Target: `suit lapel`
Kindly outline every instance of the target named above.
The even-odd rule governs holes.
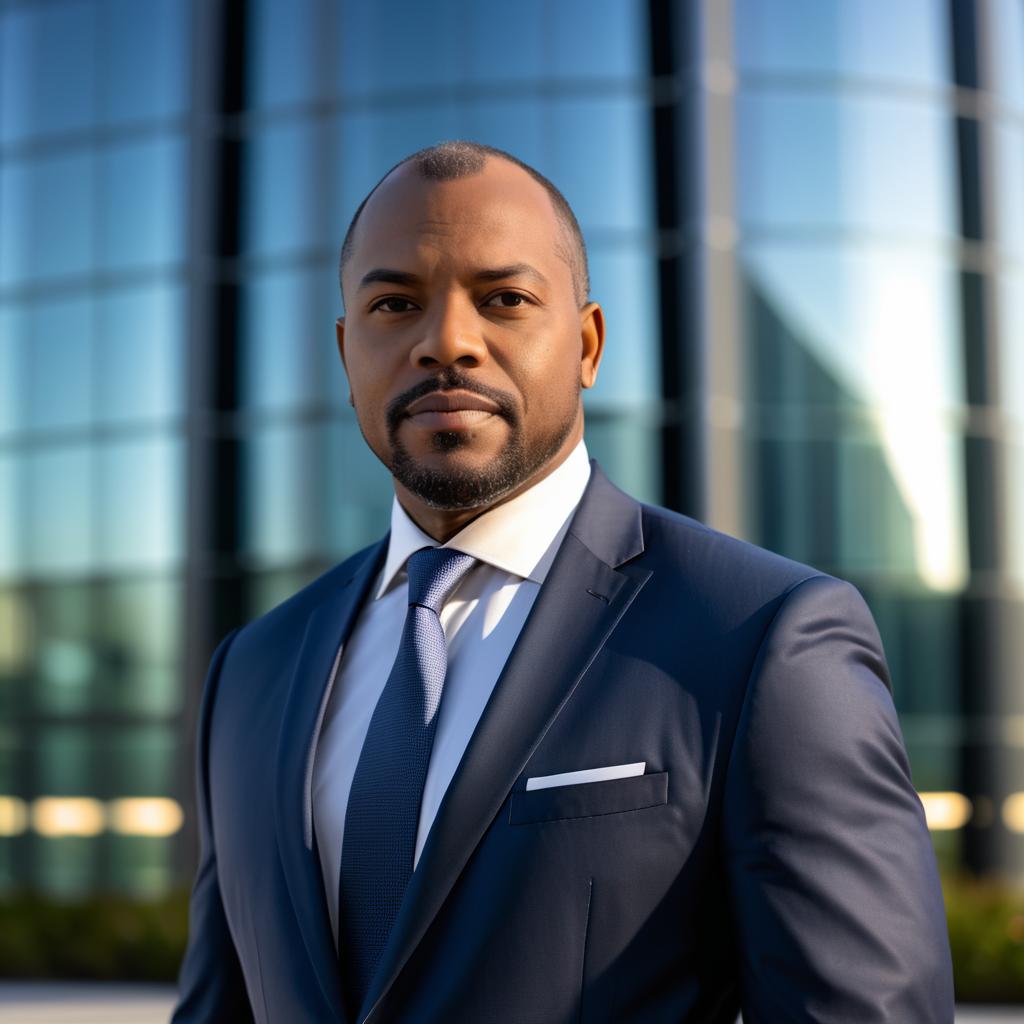
[[[283,713],[277,749],[278,779],[275,804],[277,838],[288,889],[306,946],[328,1004],[336,1007],[337,1021],[345,1021],[343,992],[317,851],[313,842],[311,792],[313,758],[323,717],[334,682],[341,653],[365,597],[386,552],[388,536],[370,549],[349,578],[342,581],[313,611],[308,620]]]
[[[384,1019],[378,1012],[382,1000],[435,917],[537,745],[618,622],[650,575],[649,571],[622,573],[616,567],[644,551],[639,504],[612,486],[593,462],[592,476],[576,514],[516,644],[500,676],[440,806],[364,1005],[367,1024],[378,1024]]]

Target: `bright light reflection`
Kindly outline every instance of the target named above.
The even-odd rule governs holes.
[[[925,810],[928,828],[934,831],[954,830],[963,827],[972,815],[972,804],[968,798],[958,792],[925,792],[919,794]]]
[[[175,800],[164,798],[123,798],[112,801],[109,805],[109,820],[111,830],[125,835],[168,836],[174,834],[182,827],[184,816],[181,806]]]
[[[1009,830],[1018,833],[1024,833],[1024,792],[1016,792],[1007,797],[1003,804],[1002,815],[1004,823]]]
[[[5,796],[0,796],[0,836],[12,836],[20,834],[26,830],[28,814],[25,802],[17,797]]]
[[[106,823],[105,807],[101,801],[85,797],[42,797],[35,800],[32,805],[31,815],[33,828],[42,835],[50,837],[73,836],[95,836],[103,831]]]

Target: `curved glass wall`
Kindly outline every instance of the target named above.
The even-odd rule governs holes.
[[[187,176],[190,11],[184,0],[56,0],[45,4],[0,4],[0,521],[0,791],[6,806],[23,808],[0,823],[0,890],[18,883],[66,897],[110,886],[141,894],[159,892],[176,881],[173,860],[174,827],[156,835],[110,814],[119,801],[181,800],[177,766],[183,753],[180,613],[185,501],[184,460]]]
[[[952,72],[947,9],[924,0],[895,6],[784,2],[766,9],[754,0],[736,0],[736,159],[741,281],[744,305],[748,533],[756,542],[855,581],[871,604],[884,638],[918,789],[952,790],[959,786],[959,599],[969,575],[962,424],[965,395],[957,241],[960,233],[955,117],[947,98]]]

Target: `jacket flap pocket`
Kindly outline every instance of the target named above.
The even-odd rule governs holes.
[[[667,803],[668,771],[616,779],[530,790],[515,791],[511,794],[509,823],[513,825],[552,820],[610,814],[660,805]]]

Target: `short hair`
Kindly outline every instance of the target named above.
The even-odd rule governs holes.
[[[353,249],[355,230],[361,214],[368,200],[393,171],[408,163],[413,163],[423,178],[434,181],[449,181],[482,172],[488,156],[503,159],[517,165],[533,177],[548,193],[556,215],[567,236],[568,246],[558,245],[559,255],[569,264],[577,305],[582,308],[588,301],[590,289],[587,253],[582,231],[569,203],[559,189],[546,177],[534,168],[506,151],[481,143],[465,140],[450,140],[419,150],[404,158],[389,169],[362,200],[351,219],[342,244],[339,261],[339,284]]]

